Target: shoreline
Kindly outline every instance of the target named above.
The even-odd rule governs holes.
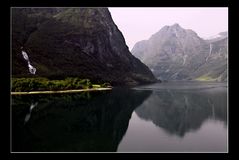
[[[91,89],[84,89],[72,90],[68,90],[52,91],[38,91],[22,92],[11,92],[11,95],[20,95],[35,94],[48,94],[63,93],[75,93],[80,92],[95,91],[101,91],[108,90],[112,90],[112,88],[95,88]]]

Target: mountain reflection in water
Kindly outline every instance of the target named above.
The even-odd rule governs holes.
[[[207,92],[203,91],[197,92],[187,92],[183,93],[181,92],[167,91],[155,93],[153,93],[142,105],[135,110],[136,114],[143,119],[152,121],[155,125],[163,128],[171,134],[175,134],[182,137],[188,132],[192,130],[196,130],[200,128],[204,121],[208,119],[213,119],[221,121],[226,125],[227,119],[227,102],[226,93],[214,92]]]
[[[135,89],[120,88],[116,88],[111,91],[93,92],[92,93],[86,92],[79,94],[39,95],[12,96],[12,151],[15,152],[179,152],[223,152],[227,151],[227,86],[218,84],[193,84],[194,89],[190,88],[185,82],[186,90],[181,83],[179,90],[167,83],[165,88],[157,84],[139,87]]]
[[[168,86],[164,88],[163,84],[157,84],[139,87],[135,88],[138,90],[153,90],[152,94],[138,107],[135,110],[129,123],[128,129],[123,139],[119,145],[118,150],[120,152],[227,152],[227,88],[224,83],[221,85],[217,83],[205,84],[192,82],[196,85],[191,84],[187,85],[182,83],[173,83],[171,87],[172,89],[169,89],[170,83],[164,85]],[[179,87],[172,87],[177,85]]]
[[[12,114],[13,152],[59,152],[99,152],[103,151],[108,152],[115,152],[119,144],[128,127],[128,123],[134,109],[138,106],[150,95],[151,91],[137,91],[126,89],[115,89],[112,91],[108,91],[93,93],[84,93],[87,95],[77,94],[49,95],[15,96],[12,100]],[[37,101],[38,104],[31,113],[31,119],[24,126],[24,119],[29,113],[29,108],[32,103]]]

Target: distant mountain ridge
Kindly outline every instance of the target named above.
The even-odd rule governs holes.
[[[215,35],[205,38],[203,38],[209,42],[213,42],[224,39],[228,37],[228,33],[226,30],[225,32],[221,32]]]
[[[132,85],[155,82],[156,80],[149,68],[132,55],[129,51],[122,34],[114,23],[109,11],[107,8],[12,8],[12,72],[13,76],[18,77],[39,76],[52,78],[71,77],[88,78],[92,80],[92,81],[109,82],[114,85]],[[35,75],[31,75],[28,70],[28,66],[21,53],[22,51],[26,52],[32,65],[36,70]]]
[[[170,26],[165,26],[147,40],[140,41],[135,44],[131,52],[144,63],[148,66],[157,78],[163,80],[197,80],[220,81],[227,81],[227,32],[220,33],[220,38],[219,36],[209,40],[205,40],[199,37],[196,32],[190,29],[183,29],[179,24],[175,23],[174,25]]]

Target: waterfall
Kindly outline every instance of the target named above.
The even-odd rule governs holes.
[[[29,72],[32,74],[35,74],[36,72],[36,68],[31,65],[30,62],[29,58],[26,52],[22,50],[22,53],[23,57],[28,63]]]
[[[184,55],[183,58],[183,64],[181,65],[185,65],[186,61],[187,55]]]
[[[28,61],[29,61],[29,59],[27,53],[24,51],[22,51],[22,54],[25,60]]]
[[[212,48],[212,44],[210,44],[210,46],[209,57],[211,54]]]
[[[30,63],[31,62],[28,63],[29,71],[31,74],[35,74],[36,70],[37,69],[33,67]]]
[[[210,42],[210,48],[208,56],[207,55],[206,61],[207,61],[211,54],[212,50],[212,44]]]

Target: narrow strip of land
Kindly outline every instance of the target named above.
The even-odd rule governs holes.
[[[38,91],[22,92],[11,92],[11,95],[18,95],[33,94],[48,94],[63,93],[75,93],[79,92],[94,91],[99,91],[108,90],[112,90],[112,88],[93,88],[89,89],[82,89],[72,90],[68,90],[52,91]]]

